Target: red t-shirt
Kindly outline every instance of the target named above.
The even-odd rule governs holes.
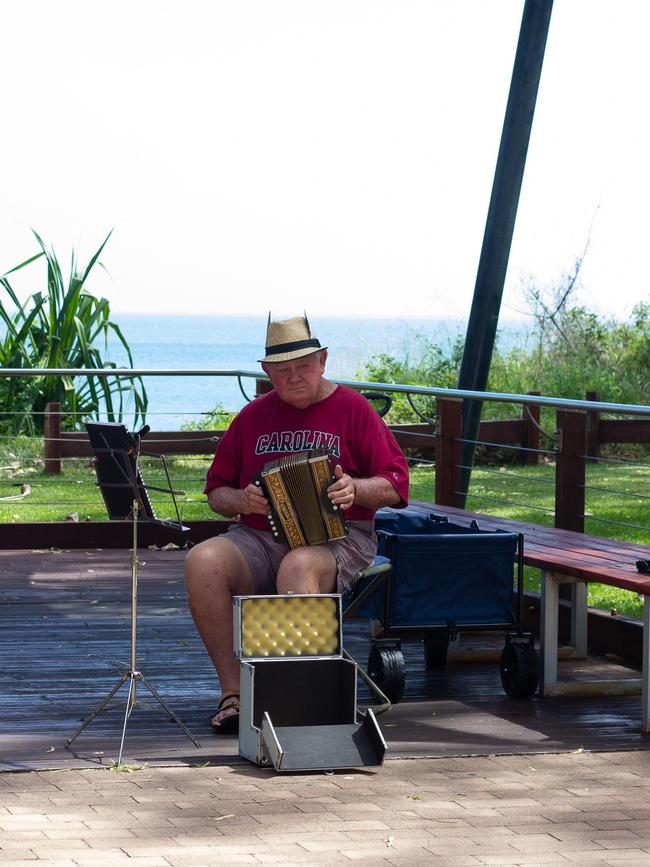
[[[220,441],[206,480],[205,493],[222,486],[244,489],[266,463],[284,454],[315,448],[328,448],[334,464],[340,463],[343,470],[353,478],[384,477],[391,483],[400,497],[399,507],[406,506],[408,498],[408,470],[406,461],[393,435],[367,399],[348,387],[339,385],[328,397],[304,409],[295,408],[280,399],[275,391],[259,396],[240,411]],[[346,520],[374,520],[374,511],[354,505],[344,513]],[[241,522],[255,529],[268,529],[266,518],[260,515],[241,515]]]

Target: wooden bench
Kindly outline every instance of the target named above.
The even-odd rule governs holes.
[[[416,502],[410,505],[445,516],[451,520],[465,526],[475,519],[483,529],[493,530],[498,528],[525,534],[524,563],[541,570],[540,646],[542,658],[541,692],[544,696],[585,690],[578,685],[558,682],[558,627],[559,589],[561,584],[571,584],[571,644],[577,657],[587,656],[587,586],[589,582],[606,584],[637,593],[644,597],[642,670],[640,681],[642,700],[642,732],[649,733],[650,726],[650,575],[638,572],[636,562],[650,560],[650,548],[616,540],[472,512],[453,507]],[[598,681],[601,693],[626,694],[639,689],[639,679],[614,682]]]

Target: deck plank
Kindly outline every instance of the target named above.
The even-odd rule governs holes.
[[[105,550],[39,551],[0,551],[0,770],[81,767],[110,764],[117,757],[126,697],[126,686],[67,750],[65,741],[115,685],[129,664],[130,646],[131,552],[118,549]],[[582,749],[613,750],[646,749],[650,742],[639,733],[640,710],[638,697],[591,697],[509,700],[501,690],[497,663],[459,662],[433,672],[425,669],[421,644],[415,640],[404,642],[407,678],[404,700],[379,718],[391,755],[404,757],[554,752]],[[206,761],[239,762],[237,738],[214,736],[206,725],[219,691],[216,677],[188,613],[183,580],[184,551],[139,551],[138,660],[140,670],[201,742],[198,751],[141,686],[141,703],[134,710],[127,727],[125,762],[202,764]],[[370,642],[367,622],[346,624],[345,648],[364,665]],[[601,676],[603,667],[622,678],[636,674],[606,659],[579,664]],[[501,647],[503,635],[466,637]],[[370,701],[365,686],[359,685],[359,702]]]

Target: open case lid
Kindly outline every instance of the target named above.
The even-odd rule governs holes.
[[[382,766],[386,750],[386,744],[372,711],[368,709],[361,724],[279,727],[274,725],[269,714],[264,714],[261,732],[266,751],[275,770],[289,772],[312,770],[335,770]]]
[[[233,639],[234,656],[239,659],[266,659],[342,657],[342,629],[341,598],[339,594],[289,594],[268,596],[234,596]]]

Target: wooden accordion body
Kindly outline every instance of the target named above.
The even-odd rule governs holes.
[[[255,482],[261,486],[270,505],[269,525],[275,541],[287,543],[290,548],[320,544],[345,537],[348,531],[340,509],[332,503],[327,495],[327,489],[335,479],[329,453],[324,449],[314,449],[289,454],[266,464]]]

